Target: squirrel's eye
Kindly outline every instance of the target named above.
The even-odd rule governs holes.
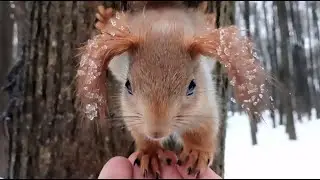
[[[194,80],[192,80],[189,85],[188,88],[187,92],[187,96],[189,96],[193,94],[194,92],[194,90],[196,86],[196,84]]]
[[[130,82],[128,79],[125,84],[125,85],[127,89],[128,93],[132,95],[132,91]]]

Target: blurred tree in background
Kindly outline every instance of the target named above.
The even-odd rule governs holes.
[[[1,90],[5,82],[6,75],[9,70],[13,60],[13,44],[12,46],[13,40],[13,29],[14,25],[13,20],[10,16],[11,10],[9,1],[0,1],[0,31],[1,29],[0,38],[0,118],[2,112],[5,111],[6,105],[8,101],[8,97],[6,93]],[[0,144],[2,144],[0,147],[0,176],[2,175],[6,176],[7,172],[6,171],[8,156],[5,154],[8,154],[8,144],[7,142],[8,136],[6,127],[4,123],[0,122]]]

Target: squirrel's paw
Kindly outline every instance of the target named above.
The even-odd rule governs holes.
[[[161,162],[163,155],[164,150],[160,147],[156,148],[149,148],[143,151],[137,151],[139,152],[135,161],[134,160],[134,165],[138,165],[140,167],[142,175],[146,178],[154,178],[159,179],[160,177],[160,168]]]
[[[179,156],[179,159],[177,163],[180,166],[182,166],[186,168],[186,172],[188,175],[192,175],[199,176],[199,174],[206,170],[212,163],[213,161],[213,154],[212,152],[208,152],[192,149],[186,147],[185,146]]]
[[[112,16],[113,10],[112,8],[106,8],[102,5],[101,5],[97,7],[98,11],[95,16],[96,16],[97,20],[96,24],[95,22],[95,26],[98,30],[102,31],[106,25],[107,25],[109,20]]]

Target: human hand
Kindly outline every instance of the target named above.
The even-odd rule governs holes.
[[[129,158],[118,156],[110,159],[104,166],[98,178],[101,179],[144,179],[141,173],[140,169],[137,165],[133,165],[135,158],[136,160],[137,152],[131,154]],[[169,152],[165,154],[172,159],[171,165],[166,164],[162,164],[161,169],[161,179],[196,179],[195,176],[188,175],[186,171],[185,172],[186,167],[176,165],[176,160],[174,153]],[[209,168],[203,173],[202,173],[198,179],[222,179],[218,175]]]

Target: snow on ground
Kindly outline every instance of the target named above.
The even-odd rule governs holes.
[[[259,124],[257,137],[258,145],[252,146],[251,141],[249,121],[246,115],[240,115],[237,113],[233,116],[229,115],[227,129],[225,160],[225,178],[255,178],[259,179],[264,178],[292,178],[296,179],[313,178],[320,178],[320,120],[318,120],[313,116],[312,121],[308,121],[306,117],[304,118],[302,123],[296,122],[297,141],[290,141],[285,131],[285,126],[279,126],[275,129],[273,128],[268,114],[264,114],[265,122]]]

